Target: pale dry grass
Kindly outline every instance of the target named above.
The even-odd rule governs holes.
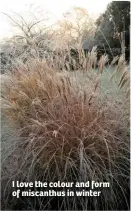
[[[57,199],[59,206],[55,204],[56,208],[65,210],[74,209],[81,209],[85,210],[90,209],[96,210],[103,209],[103,210],[112,209],[128,208],[128,204],[129,162],[129,137],[127,123],[123,107],[125,103],[121,104],[115,99],[111,101],[105,93],[105,98],[101,98],[101,77],[108,59],[106,55],[101,58],[98,64],[98,72],[93,72],[96,65],[96,53],[94,48],[86,57],[81,50],[79,54],[80,60],[78,69],[82,72],[83,76],[88,79],[88,83],[84,88],[73,80],[67,72],[64,74],[55,66],[51,68],[52,64],[48,65],[48,61],[29,61],[26,65],[22,64],[18,65],[10,75],[10,83],[5,84],[3,95],[3,108],[5,114],[12,123],[18,129],[17,142],[14,146],[10,159],[14,159],[14,165],[17,169],[12,172],[11,178],[19,180],[32,180],[53,181],[57,180],[64,181],[85,181],[90,180],[101,181],[109,181],[112,188],[102,190],[101,196],[95,200],[92,198],[79,199],[74,197],[74,199],[70,198]],[[48,200],[44,202],[40,198],[36,200],[36,205],[32,204],[32,209],[54,209],[53,199],[50,203]],[[10,196],[10,186],[6,185],[5,196],[8,195],[7,200],[7,209]],[[119,84],[124,85],[123,81],[127,74],[123,75]],[[30,209],[30,203],[27,199],[25,207]],[[124,71],[126,71],[126,64],[124,64]],[[118,199],[120,203],[117,205]],[[120,60],[117,69],[120,65]],[[15,206],[13,201],[12,206]]]
[[[3,141],[2,154],[2,208],[6,210],[18,210],[20,209],[27,210],[122,210],[129,209],[129,111],[129,104],[130,84],[128,67],[123,56],[114,58],[110,66],[107,66],[108,60],[108,55],[103,55],[98,62],[96,47],[86,54],[82,47],[85,38],[90,46],[95,34],[94,24],[88,17],[86,11],[80,8],[75,8],[74,13],[70,13],[66,14],[68,20],[68,15],[74,14],[76,18],[71,21],[60,22],[59,32],[52,27],[49,30],[44,27],[44,22],[37,20],[32,13],[33,20],[28,21],[19,14],[16,14],[19,20],[7,14],[13,24],[21,30],[21,35],[16,36],[9,41],[10,47],[5,56],[8,61],[5,65],[6,75],[2,76],[2,113],[9,123],[15,130],[8,139],[8,142]],[[43,198],[37,197],[32,199],[26,198],[21,198],[18,200],[11,195],[12,189],[11,184],[12,180],[27,181],[41,180],[42,181],[84,181],[93,180],[103,182],[110,182],[110,188],[102,190],[101,196],[97,198],[81,197],[65,198]],[[112,65],[116,70],[113,75],[108,70],[109,78],[110,92],[107,93],[102,87],[103,74],[106,68],[109,70]],[[119,88],[114,95],[114,78],[124,97],[119,96]],[[73,32],[75,28],[75,36],[71,36]],[[114,66],[117,60],[119,65]],[[70,52],[74,49],[74,55]]]

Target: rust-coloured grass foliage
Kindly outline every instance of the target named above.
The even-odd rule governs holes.
[[[110,100],[106,94],[104,98],[101,98],[101,77],[108,59],[106,55],[101,58],[98,64],[98,72],[93,72],[97,62],[95,49],[92,52],[85,56],[81,54],[81,61],[79,66],[79,70],[90,82],[83,88],[74,82],[69,73],[63,74],[59,69],[51,68],[51,64],[48,66],[46,61],[30,61],[26,64],[17,66],[10,74],[10,79],[3,89],[3,107],[5,115],[18,130],[17,141],[15,146],[12,138],[13,149],[11,156],[4,160],[14,161],[14,170],[10,172],[12,178],[21,180],[64,181],[84,181],[93,180],[103,182],[105,181],[110,182],[110,188],[102,190],[101,196],[97,198],[71,198],[58,198],[56,204],[54,205],[54,199],[50,201],[42,199],[38,197],[34,203],[27,198],[24,206],[29,209],[54,209],[54,206],[60,210],[78,209],[85,210],[89,209],[98,210],[102,209],[104,210],[128,207],[129,164],[129,137],[127,123],[124,113],[123,105],[119,104],[117,99]],[[119,83],[121,87],[129,85],[129,80],[127,67],[121,57],[118,62],[117,71],[123,71]],[[7,205],[5,205],[8,209],[10,196],[10,185],[6,185],[5,194],[7,197]],[[12,208],[17,207],[17,199],[12,199]]]

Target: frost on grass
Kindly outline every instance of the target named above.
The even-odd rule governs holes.
[[[119,99],[119,96],[105,93],[102,87],[102,77],[107,60],[107,56],[103,56],[98,63],[98,71],[94,70],[96,62],[95,58],[96,54],[94,50],[87,56],[83,57],[78,70],[72,73],[68,71],[62,73],[61,69],[51,68],[52,65],[45,61],[34,60],[22,65],[22,63],[16,66],[10,74],[10,82],[6,84],[3,90],[3,110],[6,117],[18,131],[16,141],[15,145],[12,138],[9,145],[14,147],[11,155],[6,160],[10,160],[13,170],[5,176],[5,171],[3,174],[3,184],[7,183],[3,198],[7,208],[9,205],[9,201],[12,200],[12,208],[19,206],[16,200],[11,197],[11,180],[16,180],[33,181],[38,180],[43,181],[84,182],[88,181],[106,182],[110,182],[110,188],[103,190],[99,198],[89,198],[87,197],[61,198],[56,199],[58,203],[54,203],[54,199],[51,200],[47,199],[44,201],[40,198],[35,199],[35,203],[25,198],[25,204],[22,204],[23,208],[42,209],[54,209],[54,205],[58,209],[81,209],[85,210],[90,209],[116,209],[122,207],[128,207],[129,165],[129,138],[127,120],[129,116],[125,111],[125,107],[128,112],[128,98]],[[125,70],[118,85],[124,86],[128,85],[126,69],[126,65],[121,57],[116,68],[120,78],[120,71]],[[119,199],[119,206],[116,205]]]

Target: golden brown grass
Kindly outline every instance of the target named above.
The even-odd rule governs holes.
[[[4,88],[3,97],[4,102],[3,107],[6,115],[19,131],[17,144],[15,144],[11,160],[15,155],[17,163],[18,170],[12,173],[11,178],[23,180],[34,180],[53,181],[57,180],[64,181],[86,181],[90,180],[101,181],[109,181],[112,188],[103,190],[101,196],[95,200],[90,198],[81,199],[75,198],[68,198],[58,199],[59,205],[56,209],[81,209],[85,210],[90,209],[104,210],[128,207],[128,203],[127,198],[128,194],[129,170],[129,141],[128,130],[124,115],[124,110],[120,110],[120,106],[114,99],[114,103],[110,102],[108,97],[101,101],[100,90],[100,86],[101,76],[107,61],[106,55],[100,59],[98,73],[89,74],[96,64],[96,54],[94,50],[86,57],[81,54],[82,68],[86,74],[85,76],[93,82],[83,90],[78,84],[77,88],[68,74],[61,74],[55,69],[49,67],[46,62],[41,62],[36,60],[18,67],[10,74],[11,80]],[[37,201],[37,205],[32,205],[33,209],[40,208],[40,199],[42,204],[41,209],[54,209],[51,201],[44,203],[41,198]],[[124,81],[127,73],[123,74],[120,83],[124,87]],[[29,202],[27,201],[26,208],[29,207]],[[117,66],[120,67],[120,60]],[[116,204],[119,199],[119,205]]]

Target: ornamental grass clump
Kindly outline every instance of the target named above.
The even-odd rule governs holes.
[[[5,159],[6,161],[10,159],[10,163],[14,161],[15,170],[10,171],[11,178],[23,181],[33,181],[37,180],[44,181],[61,181],[66,182],[85,181],[110,182],[110,188],[102,189],[101,195],[95,198],[87,197],[69,197],[46,199],[40,197],[36,197],[34,202],[28,198],[24,199],[24,203],[18,199],[17,200],[10,195],[10,182],[6,187],[4,193],[7,194],[6,208],[8,208],[10,199],[12,202],[12,207],[17,209],[20,202],[23,209],[44,209],[83,210],[91,209],[94,210],[100,210],[128,208],[129,174],[129,139],[128,128],[124,116],[124,110],[121,110],[122,106],[118,101],[110,102],[107,95],[102,101],[100,87],[100,82],[102,73],[107,57],[101,57],[102,64],[99,63],[99,71],[95,75],[95,79],[92,83],[86,84],[86,89],[84,89],[78,84],[76,85],[69,74],[63,74],[55,69],[51,69],[45,62],[34,61],[18,66],[10,74],[10,80],[3,90],[3,107],[5,116],[18,131],[15,144],[13,139],[9,142],[14,146],[11,155]]]

